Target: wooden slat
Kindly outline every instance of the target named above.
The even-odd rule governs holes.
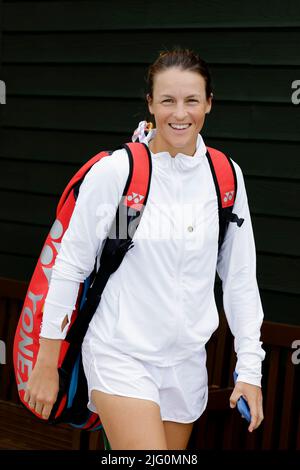
[[[235,433],[236,433],[236,429],[234,428],[235,416],[235,415],[232,409],[231,412],[227,417],[225,424],[226,432],[223,433],[222,446],[222,450],[227,450],[232,449],[234,432]]]
[[[57,204],[62,191],[69,180],[73,176],[75,167],[61,167],[61,176],[57,178],[58,183],[55,183],[55,173],[59,167],[51,164],[34,164],[7,162],[5,166],[11,169],[0,176],[0,191],[1,195],[0,208],[1,219],[45,225],[49,222],[50,209],[54,209],[53,204]],[[298,218],[300,210],[297,202],[300,198],[300,186],[297,182],[250,178],[245,177],[245,182],[249,206],[251,214],[286,217]],[[278,204],[273,203],[274,193],[278,198]],[[46,178],[43,172],[46,168],[50,171]],[[280,223],[284,226],[284,219]],[[35,174],[35,165],[37,170]]]
[[[25,194],[21,192],[1,191],[0,189],[0,211],[2,220],[21,222],[29,224],[38,224],[51,227],[52,223],[55,219],[56,215],[56,208],[59,200],[59,196],[50,196],[29,194]]]
[[[102,431],[97,431],[89,433],[88,438],[88,449],[91,450],[102,450],[105,448],[102,436]]]
[[[270,366],[268,374],[267,393],[265,400],[265,410],[264,414],[268,417],[264,424],[263,436],[262,447],[263,450],[272,448],[273,440],[273,435],[275,419],[276,409],[276,396],[275,392],[279,377],[279,359],[280,351],[279,347],[274,347],[270,354]]]
[[[7,64],[3,70],[3,80],[10,84],[9,90],[11,94],[15,95],[24,96],[29,95],[33,96],[72,97],[115,98],[131,98],[135,99],[142,98],[143,96],[145,82],[144,78],[147,70],[147,66],[140,64],[89,64],[74,66],[74,64],[65,65],[61,64],[57,67],[45,64],[25,64],[21,65]],[[120,77],[124,78],[120,88]]]
[[[282,142],[278,141],[268,141],[264,139],[256,139],[252,141],[248,139],[236,139],[232,137],[225,140],[220,137],[213,136],[211,130],[206,128],[205,133],[207,137],[205,141],[208,146],[214,147],[222,151],[239,164],[244,175],[253,176],[275,177],[280,178],[299,179],[300,175],[300,162],[298,157],[299,145],[296,143],[286,141]],[[273,139],[277,138],[274,134]]]
[[[82,98],[83,99],[65,98],[11,97],[8,100],[3,112],[3,125],[16,127],[41,129],[90,131],[127,133],[131,136],[139,121],[145,118],[146,105],[143,100],[126,99]],[[214,106],[214,110],[207,118],[204,130],[208,129],[212,135],[225,138],[231,138],[268,139],[287,140],[299,142],[300,117],[298,111],[297,106],[272,104],[260,104],[236,103],[217,101]],[[105,119],[102,118],[105,109]]]
[[[262,215],[252,214],[252,222],[255,238],[257,251],[266,253],[300,256],[299,236],[300,230],[300,219],[272,217],[266,217]],[[273,235],[270,237],[270,232]]]
[[[117,63],[141,63],[146,64],[155,59],[159,50],[169,48],[178,43],[178,30],[161,30],[156,34],[149,30],[135,31],[129,30],[125,35],[123,31],[109,31],[89,32],[79,35],[75,32],[70,32],[66,34],[58,32],[54,35],[50,33],[33,34],[29,33],[6,34],[3,50],[3,63],[34,63],[38,62],[47,63]],[[300,65],[300,58],[298,51],[300,36],[299,30],[281,28],[277,30],[252,30],[244,31],[239,29],[226,31],[218,30],[207,31],[200,29],[196,32],[185,29],[180,29],[180,43],[182,47],[187,47],[197,50],[207,62],[223,64],[228,63],[238,64],[285,65]],[[122,51],[131,53],[120,53],[120,45],[122,45]]]
[[[245,449],[251,451],[252,451],[258,448],[257,436],[257,432],[251,432],[253,433],[247,432],[246,436]],[[260,425],[263,426],[263,425],[264,424]]]
[[[193,450],[198,449],[200,450],[205,448],[205,444],[206,432],[208,420],[208,412],[206,409],[203,414],[201,416],[199,420],[194,424],[192,432],[190,439],[188,443],[187,450]]]
[[[227,409],[229,405],[229,399],[232,392],[232,387],[227,388],[217,389],[211,388],[210,390],[208,403],[207,408],[209,410],[214,410],[214,411]]]
[[[256,139],[274,139],[276,135],[276,140],[281,141],[299,141],[299,132],[297,132],[300,126],[300,119],[297,106],[272,104],[252,103],[249,107],[249,103],[232,103],[224,101],[216,101],[213,109],[207,118],[204,129],[208,129],[211,134],[220,138],[232,138],[232,137],[255,140]]]
[[[212,75],[215,95],[214,96],[216,100],[227,101],[227,100],[236,101],[242,101],[268,103],[291,103],[291,93],[292,95],[291,85],[295,79],[295,69],[293,66],[289,67],[281,66],[272,66],[266,67],[263,65],[256,66],[252,65],[232,65],[234,64],[226,65],[213,64],[210,68]],[[286,83],[290,84],[288,88]]]
[[[208,373],[208,383],[210,387],[212,384],[213,379],[212,375],[213,368],[215,361],[215,355],[216,345],[217,339],[215,335],[213,335],[210,341],[206,346],[207,354],[207,362],[206,362]]]
[[[15,299],[23,301],[25,297],[27,291],[28,285],[26,282],[19,281],[12,279],[8,279],[1,277],[0,280],[0,298],[11,299]]]
[[[72,176],[72,172],[68,172],[62,179],[55,193],[53,189],[54,181],[46,180],[41,194],[35,189],[36,176],[31,175],[32,187],[26,186],[25,181],[20,172],[20,167],[15,172],[18,176],[20,188],[17,192],[8,190],[4,188],[0,189],[0,208],[1,220],[22,223],[48,226],[53,218],[55,218],[55,213],[61,192],[59,189],[64,187],[64,183],[68,181],[68,175]],[[298,197],[290,201],[288,197],[289,191],[294,190],[295,196],[300,196],[300,189],[290,182],[274,182],[265,180],[263,184],[260,180],[250,180],[245,178],[246,189],[248,196],[248,202],[252,216],[259,215],[294,217],[297,217],[299,210]],[[268,205],[268,201],[272,199],[272,192],[277,190],[282,197],[280,204],[276,205]],[[273,226],[277,224],[283,225],[278,234],[285,228],[284,219],[275,219]],[[297,222],[291,221],[292,226],[297,229]],[[5,187],[5,178],[2,177],[2,182]],[[257,190],[255,193],[255,186],[257,183]],[[273,246],[277,242],[272,242]],[[281,252],[284,253],[284,247]],[[290,235],[286,234],[286,238]]]
[[[289,353],[286,362],[285,367],[284,390],[283,395],[284,399],[282,405],[282,414],[280,426],[280,433],[279,450],[288,450],[292,432],[292,423],[293,417],[294,405],[293,401],[298,399],[294,394],[295,365],[292,363],[291,358]]]
[[[133,129],[128,134],[83,132],[5,128],[0,130],[0,156],[11,159],[47,162],[66,162],[79,165],[100,151],[106,149],[113,149],[126,142],[130,141]],[[227,140],[215,137],[211,134],[209,129],[205,129],[205,141],[207,145],[223,151],[241,166],[244,175],[251,176],[259,176],[295,179],[300,178],[300,160],[298,156],[298,143],[289,142],[255,141],[245,139],[238,140],[233,136]],[[281,164],[284,154],[284,165]]]
[[[208,420],[207,423],[205,438],[205,449],[207,450],[211,450],[215,449],[215,438],[217,427],[215,416],[214,415],[213,419]]]
[[[276,290],[281,293],[294,294],[299,295],[299,288],[298,277],[300,260],[285,259],[284,257],[267,257],[262,255],[258,257],[259,271],[259,286],[264,289]],[[0,253],[0,277],[5,277],[13,279],[17,278],[24,281],[28,281],[32,274],[36,264],[38,256],[42,247],[43,240],[39,240],[40,246],[35,257],[12,253]],[[299,318],[296,312],[287,312],[284,316],[280,316],[280,310],[277,314],[279,321],[290,319],[292,322],[295,317],[295,322],[299,323]],[[286,272],[284,278],[280,278],[280,272]],[[269,319],[272,318],[269,312]]]
[[[9,94],[16,96],[39,96],[64,97],[124,98],[142,99],[146,92],[146,84],[145,79],[147,72],[147,66],[143,64],[83,64],[76,65],[72,64],[55,66],[47,64],[26,64],[7,64],[2,70],[2,79],[9,84]],[[295,79],[295,67],[282,67],[278,68],[261,66],[241,65],[217,65],[212,64],[210,68],[212,74],[216,101],[232,101],[291,104],[291,97],[292,91],[291,86],[287,88],[287,83],[291,84]],[[120,76],[125,77],[120,88]]]
[[[286,299],[290,308],[288,312],[287,305],[285,305],[283,310],[277,310],[276,315],[276,320],[279,322],[286,322],[288,317],[291,323],[299,324],[299,313],[297,313],[299,309],[299,288],[298,275],[300,267],[300,259],[286,256],[270,255],[262,253],[257,253],[257,275],[258,285],[262,292],[266,292],[269,303],[274,310],[274,304],[276,310],[276,298],[282,294],[292,294],[283,297],[280,301],[280,305],[284,305],[284,300]],[[267,312],[267,320],[273,320],[272,311]],[[297,310],[293,310],[295,306]],[[269,290],[273,292],[268,292]]]
[[[265,320],[280,323],[284,322],[293,325],[300,325],[299,306],[299,295],[293,294],[284,293],[276,291],[271,291],[265,290],[261,288],[260,293],[264,310]]]
[[[281,293],[294,294],[299,295],[299,290],[298,275],[300,267],[300,259],[293,260],[289,258],[272,256],[273,257],[260,255],[258,258],[258,278],[259,286],[264,289],[276,290]],[[40,250],[39,248],[37,256],[30,256],[20,255],[13,253],[0,253],[0,277],[14,278],[19,279],[24,281],[29,280],[35,267]],[[298,323],[299,319],[295,312],[287,312],[284,317],[280,317],[280,311],[276,314],[282,319],[295,318]],[[284,278],[280,277],[281,272],[285,273]],[[40,246],[42,249],[42,242]]]
[[[9,320],[8,314],[8,299],[4,298],[0,298],[0,340],[4,342],[5,348],[5,356],[3,359],[1,356],[0,367],[0,384],[1,382],[0,391],[0,399],[6,399],[6,394],[7,396],[5,384],[3,384],[2,379],[3,374],[7,371],[7,363],[10,359],[10,356],[8,356],[7,343],[7,332]]]
[[[251,177],[245,179],[246,191],[247,191],[249,207],[251,213],[257,214],[279,215],[285,217],[299,217],[300,210],[298,204],[298,210],[292,200],[298,197],[298,191],[300,191],[300,186],[298,182],[289,180],[273,180],[264,178],[258,179]],[[276,204],[274,204],[274,200],[276,197]],[[284,220],[282,222],[284,225]]]
[[[105,133],[82,132],[43,130],[0,128],[0,155],[6,158],[24,160],[47,162],[64,162],[73,163],[77,165],[82,164],[99,151],[113,149],[126,142],[130,142],[133,131],[129,134]]]
[[[187,0],[184,4],[184,8],[173,8],[174,4],[169,0],[162,3],[158,0],[154,0],[149,4],[142,4],[137,0],[131,0],[128,8],[123,10],[121,2],[107,3],[105,7],[105,15],[103,15],[103,5],[99,2],[88,1],[82,2],[68,2],[64,1],[58,2],[17,2],[5,4],[4,13],[4,31],[69,31],[114,30],[121,29],[125,30],[140,29],[147,17],[147,29],[168,28],[183,28],[196,29],[245,27],[288,27],[300,25],[298,8],[296,2],[290,2],[288,10],[279,0],[271,2],[267,1],[262,4],[256,0],[251,5],[246,3],[242,5],[234,0],[227,4],[225,8],[223,3],[219,0],[212,3],[204,3],[199,10],[199,3],[195,0]],[[18,16],[14,12],[18,10]],[[266,19],[265,10],[268,14]]]
[[[15,161],[8,159],[3,159],[1,162],[0,189],[22,191],[34,193],[54,195],[59,196],[63,191],[68,182],[79,169],[80,165],[58,164],[34,162]]]
[[[60,98],[38,98],[10,97],[3,112],[3,125],[8,126],[28,128],[62,130],[79,130],[103,132],[131,132],[130,137],[144,111],[144,104],[138,100],[123,100],[84,98],[78,100],[74,99]]]
[[[7,253],[11,253],[38,258],[43,246],[49,231],[48,227],[36,226],[21,224],[17,224],[4,222],[0,222],[0,229],[2,241],[6,248]],[[23,243],[20,243],[20,234],[22,234],[21,238]]]
[[[297,426],[297,430],[296,443],[296,450],[300,451],[300,414],[299,414]]]
[[[18,255],[0,253],[0,277],[5,277],[13,279],[18,279],[22,281],[29,281],[32,275],[36,265],[37,260],[36,257],[26,257]]]
[[[299,294],[300,292],[299,278],[300,266],[300,259],[298,258],[287,257],[283,256],[267,255],[260,254],[257,258],[257,273],[258,283],[262,289],[267,289],[276,290],[279,292],[284,292],[294,294]]]
[[[280,327],[278,327],[278,322],[264,321],[262,328],[262,339],[264,343],[271,345],[278,345],[281,347],[290,348],[291,345],[295,338],[300,337],[300,324],[291,324],[280,322]],[[9,298],[23,300],[26,294],[28,286],[27,282],[18,281],[11,279],[6,279],[2,277],[0,280],[0,297],[4,297]],[[219,330],[217,330],[208,344],[208,349],[207,356],[208,362],[212,358],[211,366],[207,368],[211,370],[212,366],[215,361],[215,347]],[[278,294],[270,292],[266,292],[262,291],[261,294],[263,300],[263,304],[267,302],[267,297],[273,295],[274,297],[274,307],[278,301]],[[283,301],[285,305],[289,306],[289,298],[295,301],[295,309],[298,304],[298,296],[287,296],[283,296]],[[230,357],[233,365],[235,362],[235,354],[232,345]],[[287,317],[286,316],[281,318],[282,320]]]
[[[281,323],[279,328],[278,323],[268,321],[263,323],[261,331],[262,333],[262,341],[267,344],[273,346],[283,347],[289,349],[290,349],[292,344],[295,339],[300,338],[300,325],[292,325]]]
[[[34,418],[29,412],[19,405],[17,405],[7,402],[0,401],[0,449],[19,450],[71,450],[76,442],[73,436],[81,432],[66,426],[61,425],[57,426],[52,426]]]
[[[14,371],[12,362],[13,352],[13,344],[14,336],[21,311],[22,307],[22,303],[19,301],[11,298],[7,305],[6,315],[8,316],[8,321],[6,330],[5,334],[6,348],[7,357],[8,359],[6,364],[1,367],[0,371],[1,395],[3,394],[4,399],[13,402],[19,403],[15,380]]]
[[[216,358],[224,357],[225,353],[226,342],[227,324],[226,319],[224,315],[220,315],[219,319],[218,336],[215,354]],[[223,362],[219,360],[216,360],[213,369],[212,385],[216,387],[222,387],[222,378],[224,374],[223,367]]]
[[[230,358],[229,365],[229,369],[228,380],[226,386],[229,387],[233,387],[234,381],[233,376],[233,372],[234,372],[237,360],[236,354],[234,350],[234,346],[233,337],[232,338],[231,345]]]

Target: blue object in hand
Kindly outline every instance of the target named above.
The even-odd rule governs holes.
[[[251,422],[251,418],[250,409],[246,400],[241,396],[237,401],[237,406],[238,410],[243,418],[245,418],[249,423]],[[234,384],[236,384],[236,383],[238,375],[235,370],[233,374],[234,380]]]

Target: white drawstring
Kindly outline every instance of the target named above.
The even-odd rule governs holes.
[[[156,128],[151,128],[151,123],[148,123],[145,119],[144,121],[140,121],[138,126],[135,130],[132,136],[132,140],[133,142],[137,141],[148,145],[149,141],[153,138],[156,132]]]

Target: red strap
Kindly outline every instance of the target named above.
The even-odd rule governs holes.
[[[130,142],[126,144],[132,154],[133,160],[132,177],[123,202],[127,207],[132,207],[136,210],[140,210],[145,202],[145,199],[147,194],[150,177],[150,172],[149,157],[145,145],[137,142]],[[57,207],[57,215],[59,213],[73,187],[83,178],[92,165],[110,153],[106,151],[102,151],[93,157],[81,167],[69,182],[62,194]]]
[[[235,199],[235,182],[233,170],[229,161],[225,154],[216,149],[209,147],[207,147],[213,164],[217,180],[219,186],[222,206],[223,208],[233,206]]]
[[[132,207],[136,210],[141,210],[147,196],[148,186],[149,186],[150,174],[149,156],[146,147],[143,143],[131,142],[126,144],[127,148],[129,148],[133,158],[133,164],[131,181],[127,190],[126,195],[123,200],[123,204],[129,207]]]

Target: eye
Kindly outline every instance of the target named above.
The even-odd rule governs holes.
[[[197,99],[189,99],[189,101],[195,102],[199,102],[198,101]]]
[[[173,100],[169,99],[165,99],[165,100],[162,101],[164,102],[171,102]]]

